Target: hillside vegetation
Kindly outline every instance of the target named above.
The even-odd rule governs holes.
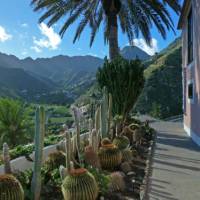
[[[144,89],[137,103],[135,110],[137,112],[143,113],[147,113],[155,117],[160,118],[167,118],[171,116],[180,115],[182,112],[182,72],[181,47],[181,43],[180,39],[176,39],[173,43],[169,45],[169,47],[160,52],[160,53],[144,64],[149,67],[145,71],[145,75],[146,81]]]
[[[181,42],[179,38],[178,38],[165,49],[158,54],[146,61],[144,63],[146,69],[144,72],[146,82],[142,93],[138,100],[136,105],[133,112],[138,112],[142,114],[148,114],[154,117],[164,119],[173,116],[182,114],[182,78]],[[89,89],[88,89],[84,95],[77,99],[76,103],[80,105],[86,104],[90,103],[96,99],[101,95],[97,83],[96,83]]]

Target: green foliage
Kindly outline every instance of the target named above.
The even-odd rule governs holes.
[[[147,113],[151,115],[156,118],[161,118],[161,119],[182,114],[182,79],[181,44],[181,40],[177,39],[165,50],[159,54],[158,53],[158,58],[153,60],[153,61],[150,65],[145,71],[146,82],[142,93],[136,105],[135,110],[137,112],[143,113]]]
[[[0,101],[0,145],[4,144],[2,143],[4,142],[8,143],[9,146],[12,147],[19,143],[19,142],[23,144],[28,141],[32,138],[32,134],[33,132],[31,124],[27,119],[27,115],[25,107],[25,106],[26,105],[19,101],[5,98],[1,98]]]
[[[99,187],[99,192],[101,195],[105,195],[108,191],[108,187],[110,182],[110,180],[109,176],[102,171],[99,171],[98,169],[91,167],[89,167],[87,168],[90,173],[95,177],[95,181],[96,180]]]
[[[46,162],[45,161],[45,165],[46,165],[48,169],[53,170],[53,169],[57,169],[62,165],[64,166],[66,164],[65,159],[65,155],[58,151],[57,152],[51,153],[48,158]]]
[[[110,62],[106,59],[103,68],[99,68],[98,72],[97,73],[97,80],[99,84],[100,88],[106,87],[109,93],[111,93],[113,98],[113,114],[116,115],[122,115],[125,119],[135,104],[143,88],[144,84],[143,67],[142,63],[138,60],[128,61],[120,57]]]
[[[31,198],[31,181],[33,173],[33,171],[31,170],[27,170],[23,172],[21,172],[14,174],[15,176],[20,182],[22,186],[24,191],[24,195],[26,200],[30,200]]]
[[[105,0],[99,1],[100,0],[86,1],[67,1],[53,0],[55,1],[44,0],[38,1],[32,0],[34,7],[34,11],[45,10],[40,18],[40,23],[47,20],[50,27],[59,21],[63,23],[60,31],[60,35],[63,36],[70,26],[80,20],[81,21],[78,25],[74,38],[74,42],[78,40],[86,27],[90,24],[91,32],[92,32],[90,41],[90,45],[92,45],[95,38],[97,32],[103,21],[105,31],[104,38],[105,41],[108,41],[110,36],[113,24],[113,18],[117,18],[118,21],[122,29],[124,34],[126,34],[130,42],[132,42],[135,36],[140,32],[149,45],[151,42],[151,26],[153,23],[163,37],[164,39],[166,36],[166,29],[173,29],[173,23],[168,10],[167,7],[169,7],[177,13],[181,12],[180,11],[180,5],[178,0],[152,1],[144,1],[135,3],[131,1],[125,4],[123,0],[119,0],[109,1]]]

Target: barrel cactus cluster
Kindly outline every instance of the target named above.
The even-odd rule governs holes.
[[[58,169],[62,183],[60,187],[64,200],[96,200],[102,192],[100,186],[97,174],[104,174],[109,181],[108,186],[108,192],[123,191],[125,188],[124,176],[132,170],[132,165],[130,164],[138,150],[133,149],[133,144],[139,144],[143,135],[141,127],[138,124],[124,125],[121,120],[114,120],[113,113],[113,100],[112,95],[108,93],[106,88],[103,89],[103,97],[97,106],[94,116],[94,119],[89,119],[89,132],[84,134],[84,138],[81,134],[79,109],[77,107],[73,107],[75,130],[73,133],[65,126],[63,133],[64,139],[57,146],[57,151],[50,154],[46,162],[43,157],[43,151],[46,122],[44,106],[37,108],[35,122],[35,155],[33,159],[34,163],[33,175],[32,179],[31,188],[32,199],[36,200],[40,199],[42,188],[41,168],[45,165],[50,170]],[[3,147],[5,167],[5,175],[0,176],[0,200],[20,200],[24,199],[24,193],[21,185],[18,180],[9,174],[12,173],[8,148],[6,143]],[[95,175],[91,170],[95,169],[97,173]],[[121,169],[124,173],[119,172]],[[83,140],[87,142],[82,143]]]

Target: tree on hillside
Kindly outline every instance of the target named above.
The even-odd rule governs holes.
[[[174,24],[167,8],[169,7],[179,15],[180,7],[179,0],[31,0],[35,11],[44,11],[39,20],[40,23],[47,19],[48,19],[48,26],[51,26],[62,19],[64,22],[59,34],[63,36],[68,28],[77,20],[79,23],[74,38],[74,42],[79,39],[86,26],[89,26],[91,29],[90,46],[92,46],[94,40],[97,32],[102,23],[104,23],[104,41],[109,44],[109,53],[111,61],[119,54],[118,39],[118,25],[120,25],[122,32],[127,36],[130,43],[132,43],[133,39],[141,34],[149,45],[151,45],[151,29],[154,25],[158,30],[164,39],[166,36],[166,30],[173,29]]]
[[[19,101],[9,99],[5,98],[1,98],[3,99],[0,99],[0,145],[1,145],[5,142],[6,142],[12,147],[18,144],[22,143],[27,142],[28,137],[28,133],[30,135],[29,128],[29,123],[27,123],[26,118],[25,109],[25,105]]]

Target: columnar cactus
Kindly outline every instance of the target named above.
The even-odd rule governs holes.
[[[70,168],[71,156],[71,138],[70,133],[66,131],[65,133],[66,141],[66,145],[65,143],[66,147],[65,150],[66,148],[66,154],[65,152],[66,156],[66,167],[69,172]]]
[[[89,146],[85,147],[84,157],[86,164],[90,165],[95,168],[100,168],[100,163],[99,158],[97,152],[95,152],[92,146]]]
[[[22,187],[20,183],[14,176],[5,174],[7,175],[0,175],[0,200],[24,200],[24,192]]]
[[[120,162],[121,164],[122,159],[122,155],[120,150],[113,144],[104,144],[106,145],[102,145],[99,151],[99,156],[101,167],[104,169],[111,170],[115,169],[115,167],[119,166]]]
[[[62,165],[59,167],[59,171],[61,179],[62,180],[64,180],[67,175],[67,171],[65,167]]]
[[[99,144],[99,140],[98,135],[95,129],[93,129],[92,132],[92,136],[91,137],[92,141],[91,145],[93,148],[94,152],[97,152],[98,150]]]
[[[77,149],[79,153],[80,151],[80,115],[79,117],[80,114],[77,107],[73,107],[74,117],[76,128],[77,142]]]
[[[107,132],[108,130],[107,135],[109,135],[111,126],[112,119],[113,113],[112,115],[113,101],[112,96],[113,95],[109,94],[109,101],[108,105],[109,103],[108,110],[108,118],[107,116],[108,120],[108,129]]]
[[[64,179],[62,186],[62,192],[65,200],[96,200],[96,199],[98,195],[98,186],[96,181],[93,175],[83,168],[79,168],[81,169],[77,169],[71,170],[70,174]]]
[[[43,157],[44,138],[45,134],[45,111],[44,107],[39,107],[36,109],[35,128],[35,152],[34,169],[33,176],[31,185],[32,199],[34,200],[38,200],[40,199],[41,185],[41,172]]]
[[[106,89],[106,87],[104,87],[103,90],[103,97],[100,107],[101,120],[100,121],[101,126],[100,131],[101,129],[101,134],[102,138],[107,137],[108,129],[108,122],[107,124],[108,120],[107,122],[108,117],[107,119],[108,105],[108,95]]]
[[[92,134],[93,126],[93,122],[91,118],[89,120],[89,145],[92,146]]]
[[[12,172],[10,162],[9,148],[6,142],[5,144],[4,142],[3,147],[3,154],[4,168],[4,172],[7,174],[11,174]]]
[[[97,132],[100,130],[100,121],[101,118],[100,114],[101,116],[100,107],[98,107],[95,113],[95,128]]]

